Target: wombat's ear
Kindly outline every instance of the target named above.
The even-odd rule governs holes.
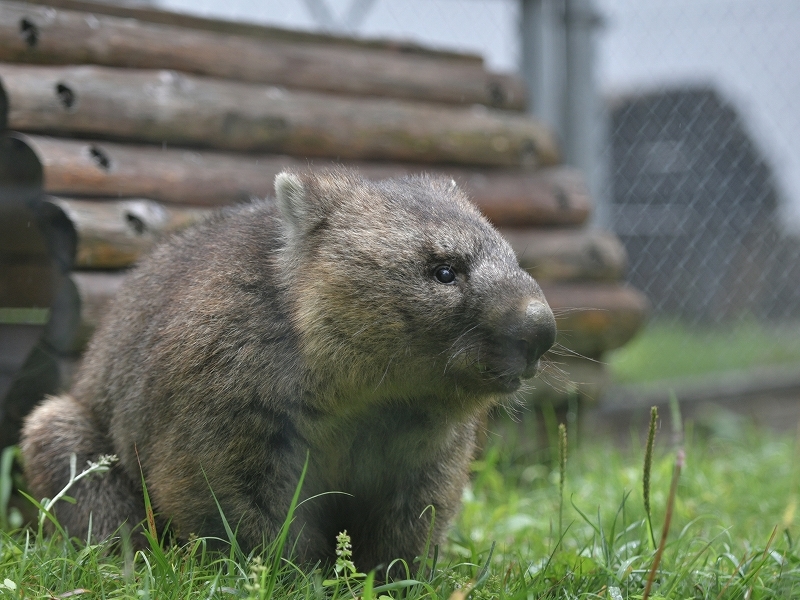
[[[309,228],[310,223],[314,219],[312,211],[309,211],[308,191],[301,178],[295,173],[284,171],[276,175],[275,184],[276,199],[278,207],[281,212],[287,232],[290,236],[294,236]]]

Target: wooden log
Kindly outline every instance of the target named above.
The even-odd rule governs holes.
[[[72,261],[77,269],[117,269],[127,267],[136,262],[167,234],[181,229],[209,216],[211,209],[167,205],[141,198],[124,200],[104,199],[89,200],[49,196],[46,200],[58,222],[68,222],[75,241]],[[623,278],[625,266],[625,250],[613,234],[591,229],[504,229],[500,232],[508,239],[518,256],[522,267],[538,279],[551,281],[602,280],[614,281]]]
[[[16,296],[25,286],[19,279],[12,284],[8,283],[6,267],[15,269],[17,264],[23,269],[37,265],[48,270],[66,272],[72,268],[71,258],[74,254],[74,242],[69,234],[64,235],[65,230],[57,215],[50,215],[46,204],[42,202],[41,170],[37,163],[39,173],[38,182],[31,181],[20,185],[19,172],[14,176],[13,171],[18,168],[23,172],[28,168],[24,165],[26,153],[12,153],[18,158],[23,156],[22,164],[14,161],[2,162],[7,156],[0,150],[0,267],[0,307],[9,287]],[[42,273],[28,275],[36,282],[34,288],[42,284]],[[51,304],[49,298],[44,305]]]
[[[75,268],[91,268],[114,269],[130,266],[146,253],[166,234],[183,228],[206,217],[210,213],[210,209],[192,208],[171,208],[148,199],[132,199],[117,201],[78,200],[53,197],[48,197],[46,201],[61,212],[72,228],[76,239],[74,261]]]
[[[41,162],[34,148],[24,140],[14,136],[1,136],[0,141],[0,199],[6,203],[14,197],[16,203],[27,204],[31,199],[35,202],[41,191],[43,179],[43,170]]]
[[[49,257],[27,259],[9,260],[9,256],[0,256],[0,311],[7,309],[23,310],[28,309],[34,309],[45,310],[49,308],[60,284],[61,276]]]
[[[518,78],[487,72],[481,64],[471,61],[434,59],[423,55],[388,53],[342,45],[268,40],[143,22],[113,16],[95,15],[0,0],[0,61],[63,65],[92,64],[126,68],[167,69],[220,78],[326,92],[366,96],[378,96],[468,105],[481,104],[498,108],[521,110],[525,108],[524,85]]]
[[[47,201],[63,214],[76,238],[74,264],[79,269],[93,268],[110,269],[131,266],[167,233],[179,230],[206,217],[210,209],[169,206],[145,199],[114,200],[110,199],[97,199],[87,200],[51,197]],[[508,238],[520,258],[522,266],[538,279],[566,281],[580,279],[617,280],[623,275],[626,253],[614,235],[605,232],[590,230],[505,230],[501,232]]]
[[[53,349],[62,354],[75,355],[81,352],[85,347],[124,279],[124,272],[73,272],[66,280],[55,300],[50,321],[44,338]]]
[[[48,248],[48,240],[39,225],[36,204],[32,207],[25,202],[15,202],[0,195],[0,309],[46,309],[50,306],[59,282],[59,272]]]
[[[594,280],[617,281],[623,277],[627,266],[627,255],[624,247],[616,236],[608,232],[594,229],[548,230],[534,229],[504,228],[500,231],[509,242],[516,253],[522,267],[539,281],[569,281]]]
[[[57,358],[53,354],[52,350],[43,343],[35,330],[24,332],[4,331],[4,326],[0,323],[0,346],[3,346],[3,338],[9,334],[17,336],[21,333],[32,334],[37,342],[28,352],[19,355],[24,361],[10,378],[5,370],[0,365],[0,448],[19,443],[18,435],[25,417],[30,411],[45,395],[59,392],[61,375]]]
[[[573,167],[561,166],[547,168],[532,172],[525,172],[505,170],[484,171],[472,170],[466,171],[448,170],[470,195],[489,219],[496,225],[517,227],[534,226],[573,226],[583,224],[591,213],[592,203],[583,174]]]
[[[204,151],[200,152],[139,145],[125,145],[108,142],[68,140],[31,135],[15,134],[15,138],[28,146],[41,165],[45,192],[56,195],[114,197],[142,197],[165,202],[201,206],[218,206],[271,195],[275,176],[285,168],[307,169],[309,162],[280,155],[263,155],[255,156]],[[470,169],[409,164],[352,162],[343,163],[374,179],[424,172],[453,177],[495,224],[522,226],[574,226],[583,223],[590,213],[591,204],[582,174],[576,169],[560,166],[528,172],[517,169]],[[318,168],[335,166],[331,161],[315,160],[310,166]]]
[[[561,350],[566,355],[578,354],[592,358],[598,358],[605,352],[620,347],[633,337],[643,324],[649,311],[649,302],[643,294],[627,284],[589,283],[559,283],[543,282],[541,286],[548,302],[555,313],[558,328],[557,343],[562,347],[549,352],[556,356]]]
[[[0,259],[3,266],[13,263],[35,259],[38,262],[44,263],[48,261],[48,247],[42,231],[37,226],[37,211],[22,203],[12,203],[0,198]]]
[[[624,284],[572,284],[546,283],[541,286],[556,315],[559,331],[557,342],[563,346],[562,350],[551,351],[548,356],[557,361],[560,355],[573,356],[577,353],[592,358],[597,358],[604,352],[621,346],[632,337],[643,323],[648,310],[647,300],[639,292]],[[108,303],[116,293],[126,272],[97,272],[85,271],[71,273],[72,285],[56,303],[53,311],[59,314],[50,320],[66,323],[61,334],[48,341],[61,352],[75,352],[81,349],[98,323]]]
[[[310,42],[359,48],[398,54],[413,54],[436,58],[469,62],[483,64],[483,58],[478,54],[425,47],[408,40],[382,39],[369,39],[287,29],[246,22],[207,18],[180,12],[167,11],[140,4],[116,3],[104,1],[80,0],[25,0],[25,3],[91,13],[95,15],[107,15],[134,19],[146,22],[177,26],[192,29],[253,37],[259,39],[296,42]]]
[[[49,67],[0,64],[0,82],[4,91],[6,114],[0,116],[8,128],[30,132],[217,148],[242,151],[281,152],[303,157],[319,156],[340,159],[394,160],[492,166],[534,166],[557,164],[559,158],[554,137],[541,123],[519,114],[480,107],[464,108],[377,98],[349,98],[306,92],[292,92],[274,87],[181,75],[175,72],[97,67]]]
[[[51,196],[46,198],[55,222],[52,229],[68,224],[70,237],[74,238],[72,262],[77,269],[115,269],[130,266],[150,250],[165,234],[176,231],[207,217],[211,209],[167,205],[146,199],[77,199]],[[509,240],[520,258],[521,265],[540,280],[615,280],[621,278],[625,263],[625,252],[616,237],[609,233],[593,230],[501,230]]]

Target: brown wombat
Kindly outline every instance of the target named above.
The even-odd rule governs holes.
[[[276,202],[259,202],[227,210],[169,240],[131,273],[92,342],[71,394],[45,400],[26,421],[22,442],[25,471],[34,495],[52,497],[68,480],[70,453],[76,453],[79,466],[104,454],[118,454],[119,462],[102,478],[79,482],[70,492],[77,504],[60,503],[56,514],[71,535],[86,536],[91,513],[93,537],[110,537],[124,521],[133,526],[144,520],[141,475],[161,523],[168,520],[179,539],[196,535],[227,537],[212,490],[243,549],[252,549],[274,538],[284,520],[307,455],[308,470],[301,496],[310,499],[297,510],[290,544],[302,562],[333,561],[336,534],[345,529],[351,534],[355,566],[364,571],[401,557],[409,562],[423,552],[430,527],[430,504],[435,508],[434,543],[439,541],[458,508],[479,424],[488,409],[510,398],[537,370],[540,358],[555,341],[555,320],[536,282],[520,268],[510,247],[451,181],[418,176],[372,183],[347,170],[311,174],[283,173],[276,180]]]

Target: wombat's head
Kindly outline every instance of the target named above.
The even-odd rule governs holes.
[[[349,171],[327,171],[315,174],[281,173],[276,180],[276,194],[283,220],[286,241],[281,261],[285,287],[293,300],[293,318],[312,366],[322,367],[343,384],[393,396],[433,393],[463,398],[513,392],[537,372],[539,359],[553,344],[556,333],[555,320],[538,284],[520,266],[510,246],[475,208],[452,180],[425,176],[370,182]]]

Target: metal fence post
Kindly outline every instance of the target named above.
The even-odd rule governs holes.
[[[596,224],[608,225],[607,202],[604,182],[603,153],[604,112],[598,88],[595,57],[596,41],[596,32],[601,23],[600,15],[595,8],[592,0],[565,0],[564,22],[565,34],[565,100],[563,113],[562,137],[566,162],[583,170],[596,207],[594,218]]]
[[[521,0],[520,21],[521,73],[526,82],[529,95],[529,112],[552,127],[562,142],[565,162],[583,170],[596,206],[594,221],[607,226],[605,170],[602,159],[605,125],[595,72],[595,33],[601,21],[592,0]]]
[[[565,73],[564,54],[563,0],[521,0],[520,19],[521,62],[520,71],[526,82],[529,100],[528,111],[546,123],[561,136],[562,108],[564,97],[564,77]]]

